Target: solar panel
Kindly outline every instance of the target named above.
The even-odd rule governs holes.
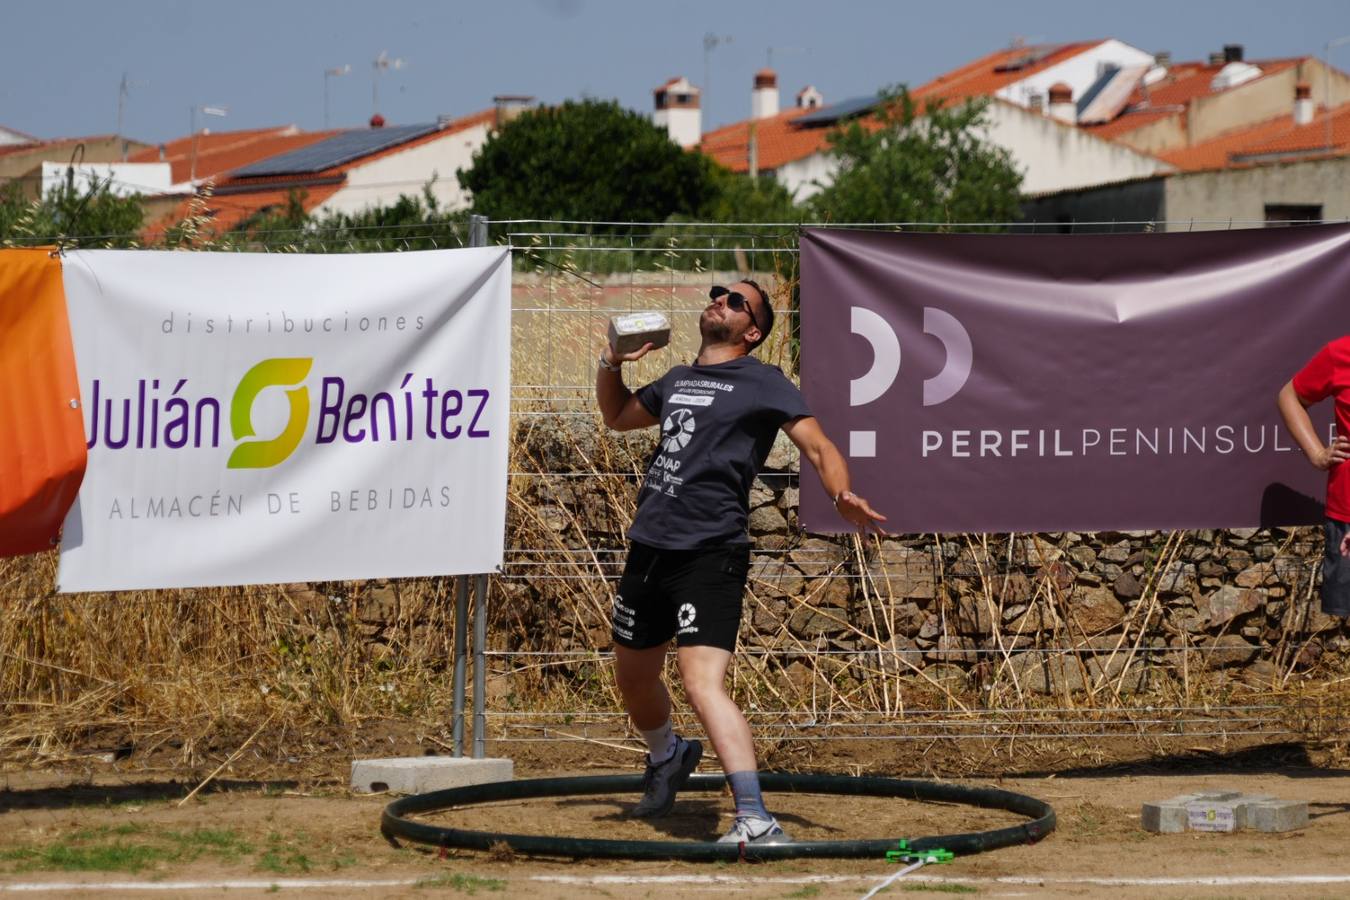
[[[247,165],[231,172],[232,177],[241,178],[308,174],[322,171],[409,141],[438,130],[436,123],[383,128],[351,130],[305,147]]]
[[[865,113],[876,107],[880,99],[878,95],[870,95],[848,99],[832,104],[811,112],[792,120],[794,125],[809,127],[831,124],[847,118]]]

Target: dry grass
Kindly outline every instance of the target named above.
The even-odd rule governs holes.
[[[1198,710],[1222,729],[1227,706],[1277,706],[1268,719],[1313,739],[1339,740],[1344,733],[1346,686],[1338,656],[1308,659],[1310,636],[1296,612],[1312,603],[1311,566],[1269,651],[1275,672],[1263,682],[1235,679],[1189,641],[1160,578],[1202,540],[1194,534],[1157,535],[1141,579],[1143,592],[1108,633],[1085,633],[1073,615],[1073,589],[1056,566],[1058,540],[1045,536],[910,536],[899,544],[854,538],[814,561],[803,593],[787,600],[769,578],[753,577],[747,596],[742,655],[733,671],[733,691],[752,719],[769,762],[809,763],[820,747],[801,738],[907,732],[921,752],[945,737],[963,739],[972,767],[1052,748],[1070,762],[1096,758],[1109,740],[1128,738],[1162,750],[1172,709]],[[294,768],[390,740],[448,750],[454,580],[431,579],[66,596],[54,594],[55,554],[0,561],[0,761],[39,765],[134,745],[137,755],[171,768],[208,771],[243,746],[265,721],[274,724],[248,748],[251,761]],[[735,276],[705,271],[629,273],[602,282],[581,272],[567,251],[551,252],[550,263],[518,276],[513,305],[513,434],[508,497],[507,573],[492,578],[491,645],[498,652],[489,670],[489,710],[523,716],[493,721],[496,735],[538,734],[540,727],[593,739],[622,739],[625,727],[605,655],[612,581],[622,561],[623,535],[653,435],[608,433],[595,422],[591,386],[608,314],[629,309],[660,309],[672,316],[674,343],[632,368],[630,384],[646,381],[697,351],[694,323],[708,284]],[[936,619],[935,639],[959,665],[944,664],[910,640],[915,604],[890,559],[907,548],[930,559],[932,591],[921,612]],[[781,323],[760,357],[794,371],[788,312],[792,273],[782,269],[760,279],[771,286]],[[829,637],[807,638],[789,624],[795,612],[830,622]],[[760,548],[769,561],[787,558],[797,544]],[[977,641],[968,626],[976,619],[988,624]],[[1308,551],[1286,545],[1281,556]]]

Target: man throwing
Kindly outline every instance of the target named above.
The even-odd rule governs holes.
[[[780,370],[749,355],[772,330],[774,313],[758,284],[746,279],[728,287],[714,286],[700,320],[701,348],[693,365],[678,365],[634,394],[623,384],[621,365],[644,357],[652,345],[622,356],[607,346],[600,356],[596,382],[597,401],[607,427],[622,431],[660,424],[663,432],[639,491],[636,516],[628,533],[631,546],[612,610],[617,682],[628,713],[649,747],[643,795],[632,814],[639,817],[665,816],[702,756],[701,743],[676,736],[671,723],[671,699],[661,676],[668,645],[676,640],[678,669],[685,691],[719,758],[735,798],[735,821],[722,843],[784,843],[790,840],[763,804],[750,726],[723,686],[735,647],[749,565],[748,517],[750,488],[781,427],[814,467],[841,517],[859,528],[875,528],[886,519],[850,490],[847,463],[810,413],[799,392]]]

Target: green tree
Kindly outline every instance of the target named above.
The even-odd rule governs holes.
[[[748,175],[734,172],[705,156],[711,189],[709,196],[697,214],[704,221],[712,222],[759,223],[795,223],[801,221],[801,212],[796,206],[789,191],[772,176],[766,175],[752,178]]]
[[[666,132],[641,115],[621,108],[616,102],[588,100],[526,111],[489,138],[475,156],[470,169],[458,171],[459,183],[472,194],[474,212],[498,219],[553,219],[631,222],[663,222],[674,213],[695,214],[709,202],[715,189],[707,165],[698,154],[686,152],[671,141]]]
[[[903,88],[882,93],[882,101],[868,123],[856,119],[830,134],[831,153],[839,165],[833,181],[810,200],[811,211],[821,220],[840,222],[1009,222],[1018,216],[1021,177],[1006,150],[980,138],[988,101],[979,101],[948,108],[933,105],[921,111]]]
[[[67,178],[37,199],[27,199],[22,194],[16,181],[0,190],[0,246],[30,246],[44,243],[71,242],[84,246],[123,247],[135,245],[144,216],[139,196],[122,197],[111,192],[111,180],[91,179],[87,187],[80,188],[75,185],[72,170],[68,170]]]

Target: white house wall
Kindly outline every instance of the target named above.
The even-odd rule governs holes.
[[[1173,167],[1159,159],[1099,138],[1040,114],[1005,103],[993,102],[987,110],[982,138],[1009,151],[1014,166],[1023,175],[1022,194],[1037,194],[1108,183],[1173,171]],[[819,192],[819,184],[831,184],[838,167],[837,161],[823,153],[817,153],[777,168],[776,178],[792,193],[797,203]]]
[[[802,202],[819,192],[822,185],[831,184],[839,165],[834,158],[822,153],[816,153],[802,159],[788,163],[775,170],[775,177],[792,195],[794,202]]]
[[[171,168],[169,163],[82,163],[74,166],[74,188],[80,192],[87,191],[94,181],[106,182],[110,193],[122,197],[161,194],[171,190]],[[68,169],[72,168],[68,163],[44,161],[42,165],[41,190],[43,195],[61,186],[66,181]]]
[[[1008,150],[1016,167],[1023,175],[1022,194],[1036,194],[1125,180],[1173,170],[1171,166],[1156,158],[1093,136],[1074,127],[1010,104],[994,102],[987,108],[984,133],[987,140]]]
[[[399,152],[392,153],[368,163],[349,168],[345,185],[312,212],[317,215],[332,213],[354,214],[369,208],[393,205],[401,195],[421,196],[424,186],[435,176],[431,190],[443,210],[452,211],[470,206],[470,196],[458,186],[457,170],[471,167],[473,156],[486,140],[489,128],[484,124],[473,126]]]
[[[1099,78],[1104,63],[1120,67],[1128,66],[1153,65],[1154,55],[1113,39],[1102,43],[1073,57],[1006,86],[998,91],[995,96],[1021,106],[1029,106],[1032,95],[1047,96],[1049,87],[1059,81],[1069,85],[1073,92],[1073,98],[1076,103]]]

